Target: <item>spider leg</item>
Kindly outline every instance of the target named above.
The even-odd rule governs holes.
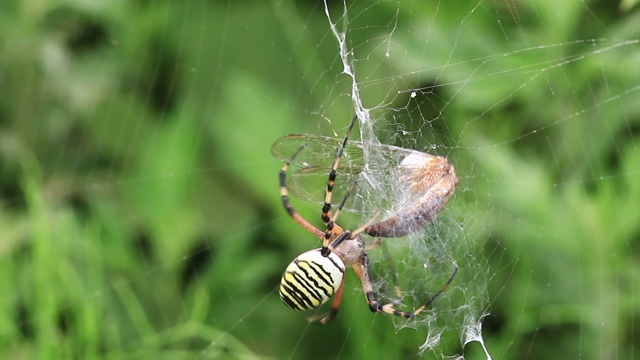
[[[330,216],[332,195],[333,189],[340,160],[342,156],[348,140],[357,119],[357,114],[351,122],[343,140],[342,145],[336,148],[336,150],[330,172],[328,177],[327,186],[325,193],[324,203],[322,208],[321,217],[326,226],[325,239],[329,239],[331,237],[331,233],[333,229],[334,223]]]
[[[331,218],[331,222],[335,223],[345,204],[350,196],[350,195],[354,189],[357,182],[357,180],[354,180],[351,184],[345,195],[341,201],[337,209]]]
[[[279,174],[279,179],[280,191],[282,202],[286,210],[291,217],[299,224],[307,230],[311,232],[315,235],[321,239],[324,239],[324,232],[318,229],[311,224],[295,211],[295,210],[290,204],[288,195],[288,191],[286,187],[286,173],[290,164],[304,148],[305,145],[301,146],[285,164],[282,168]]]
[[[393,303],[386,304],[382,304],[375,299],[370,277],[370,270],[369,259],[366,254],[362,254],[359,262],[353,265],[354,271],[362,283],[364,293],[367,301],[372,312],[381,312],[409,319],[420,313],[438,297],[448,286],[453,280],[458,270],[457,265],[448,280],[435,294],[431,296],[427,302],[412,312],[406,312],[397,310]]]
[[[389,267],[394,285],[394,288],[397,299],[393,304],[400,304],[403,298],[402,292],[396,274],[396,270],[391,257],[386,247],[382,247],[382,238],[375,238],[373,242],[370,243],[365,246],[365,250],[372,250],[380,248],[382,252],[388,267]]]
[[[387,265],[390,270],[391,275],[394,286],[395,294],[397,299],[392,302],[396,305],[402,304],[403,296],[402,291],[399,285],[397,274],[395,267],[393,263],[393,259],[391,257],[387,248],[382,246],[382,238],[378,238],[368,247],[372,249],[380,248],[383,256]],[[367,249],[367,247],[364,248]]]
[[[370,218],[370,219],[361,226],[352,232],[352,237],[358,234],[364,230],[371,225],[380,214],[382,212],[378,211]]]
[[[442,293],[443,293],[453,280],[455,277],[459,269],[460,268],[456,265],[453,272],[452,273],[447,280],[435,294],[431,296],[427,302],[413,312],[414,315],[417,314],[422,311],[428,306]]]

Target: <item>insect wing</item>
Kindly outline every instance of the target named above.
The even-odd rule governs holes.
[[[281,137],[273,144],[271,150],[273,156],[283,161],[290,161],[292,156],[298,149],[303,148],[292,164],[303,167],[325,166],[330,167],[337,150],[342,144],[342,139],[329,137],[305,134],[292,134]],[[357,142],[349,141],[343,153],[340,164],[340,168],[353,166],[362,165],[363,154],[361,143]]]
[[[330,166],[322,167],[317,166],[315,167],[306,167],[298,170],[289,177],[287,186],[290,192],[299,198],[319,204],[323,204]],[[362,171],[362,168],[352,167],[348,169],[341,169],[340,167],[333,191],[333,195],[334,203],[340,201],[345,195],[352,183],[358,178],[358,174]],[[355,197],[355,191],[346,206],[346,210],[353,211],[352,207],[349,205]]]
[[[280,160],[290,162],[292,166],[291,173],[287,179],[287,187],[290,193],[299,198],[316,203],[322,204],[331,166],[337,150],[342,144],[342,139],[306,134],[291,134],[278,139],[272,146],[272,155]],[[335,201],[340,201],[344,196],[351,183],[355,180],[363,168],[362,148],[360,143],[349,141],[342,155],[338,169],[338,178],[334,186],[333,194]],[[291,162],[291,155],[302,148],[295,160]]]
[[[292,195],[322,205],[328,176],[336,151],[342,144],[343,139],[307,134],[293,134],[284,136],[275,142],[272,147],[273,156],[283,161],[290,161],[292,156],[298,149],[303,148],[292,163],[292,174],[288,176],[287,187]],[[353,212],[361,206],[356,204],[359,191],[367,188],[366,192],[370,192],[372,184],[376,184],[378,188],[385,188],[384,181],[393,181],[393,176],[386,175],[395,168],[413,151],[389,145],[375,144],[368,147],[368,153],[372,160],[366,168],[364,163],[364,143],[356,141],[349,141],[345,149],[338,168],[336,183],[334,187],[334,201],[340,201],[345,195],[348,189],[354,181],[358,180],[357,189],[352,194],[344,209]]]
[[[271,150],[273,156],[283,161],[290,161],[292,156],[298,149],[303,148],[292,164],[302,167],[330,166],[338,149],[342,144],[343,139],[307,134],[292,134],[281,137],[273,144]],[[394,167],[399,165],[402,160],[415,151],[399,147],[377,143],[366,145],[367,150],[365,156],[365,146],[363,142],[349,140],[342,155],[339,168],[363,168],[365,163],[364,159],[367,155],[369,167]]]

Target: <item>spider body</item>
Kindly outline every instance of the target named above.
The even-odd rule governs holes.
[[[458,181],[454,169],[446,158],[412,151],[402,160],[397,169],[402,183],[410,186],[410,203],[406,210],[388,219],[372,224],[376,216],[354,231],[345,230],[335,223],[355,183],[354,181],[334,213],[332,213],[332,193],[340,161],[357,118],[354,117],[340,146],[336,148],[328,179],[321,214],[321,218],[325,225],[325,231],[319,230],[297,213],[290,204],[286,184],[286,173],[289,166],[303,149],[305,145],[300,146],[297,150],[286,162],[280,172],[280,190],[282,202],[289,215],[298,223],[323,241],[322,247],[302,253],[289,265],[282,276],[279,293],[284,303],[292,309],[302,311],[317,308],[333,297],[330,313],[323,317],[311,319],[325,323],[334,318],[338,311],[344,287],[344,272],[347,267],[352,267],[361,282],[367,303],[373,312],[382,312],[406,318],[410,318],[421,312],[439,296],[453,280],[458,270],[457,265],[445,284],[424,304],[411,312],[398,311],[393,303],[381,304],[375,298],[370,276],[369,258],[365,250],[378,248],[381,244],[380,239],[368,247],[360,236],[361,231],[375,237],[399,237],[404,236],[430,223],[444,206],[452,194]],[[397,296],[402,296],[396,284]]]

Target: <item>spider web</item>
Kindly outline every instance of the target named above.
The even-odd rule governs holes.
[[[637,1],[445,2],[441,1],[267,2],[146,2],[55,0],[28,7],[11,0],[0,5],[0,89],[5,89],[0,104],[0,287],[4,295],[0,305],[0,352],[11,358],[308,358],[507,358],[637,358],[639,183],[640,59]],[[451,200],[433,224],[404,238],[384,240],[383,248],[370,251],[376,297],[408,311],[419,306],[444,284],[456,265],[461,269],[451,284],[426,310],[411,320],[369,312],[358,280],[350,270],[339,316],[325,327],[306,323],[305,315],[288,310],[278,299],[277,286],[283,269],[295,256],[320,244],[285,214],[278,196],[277,173],[282,162],[268,154],[272,143],[287,133],[304,133],[341,139],[354,113],[359,119],[353,139],[359,155],[348,153],[339,170],[334,200],[338,203],[357,173],[358,185],[338,222],[353,230],[381,210],[382,219],[400,211],[406,187],[398,185],[384,144],[448,157],[461,180]],[[318,165],[317,171],[289,172],[293,207],[320,228],[318,197],[323,195],[330,156],[311,151],[301,156]],[[403,291],[401,301],[394,292],[396,280]]]
[[[428,350],[442,357],[441,341],[444,334],[462,340],[462,346],[471,341],[478,341],[488,356],[480,331],[482,318],[486,316],[486,286],[488,279],[488,268],[481,255],[470,253],[470,247],[463,231],[463,223],[455,220],[453,216],[441,215],[434,225],[412,234],[401,240],[394,239],[383,242],[382,254],[371,254],[375,293],[383,302],[416,308],[425,302],[450,275],[452,270],[461,262],[463,269],[457,278],[466,285],[459,288],[453,287],[448,293],[440,295],[438,299],[444,306],[410,320],[392,319],[399,335],[405,329],[417,330],[424,334],[425,338],[417,354]],[[394,178],[394,165],[378,137],[380,122],[386,132],[381,135],[388,137],[385,142],[423,151],[437,150],[445,147],[428,126],[410,131],[403,127],[402,122],[411,122],[414,117],[420,125],[429,121],[420,111],[420,103],[411,103],[421,89],[415,88],[410,91],[408,97],[401,94],[406,91],[399,82],[401,78],[374,78],[378,71],[366,72],[372,67],[366,63],[374,60],[375,67],[379,67],[381,59],[390,59],[396,47],[384,46],[393,42],[392,36],[372,41],[374,50],[364,58],[360,58],[355,49],[350,47],[350,39],[355,31],[351,31],[350,14],[359,10],[345,4],[334,20],[329,6],[325,1],[324,8],[331,32],[337,44],[343,76],[351,83],[351,98],[356,115],[359,119],[360,138],[363,166],[357,169],[358,186],[353,197],[353,204],[348,206],[359,210],[361,222],[376,216],[376,212],[385,209],[387,213],[380,218],[386,218],[404,210],[396,207],[409,189]],[[363,99],[365,92],[384,96],[379,102],[368,109]],[[400,14],[398,9],[388,20],[387,34],[394,34]],[[352,165],[348,150],[343,163],[347,162],[339,174],[346,174]],[[359,82],[359,70],[368,74],[365,81]],[[394,292],[396,283],[402,290],[401,298]],[[349,184],[356,179],[343,180],[344,184]],[[405,104],[397,104],[404,97]],[[431,101],[426,99],[416,101]]]

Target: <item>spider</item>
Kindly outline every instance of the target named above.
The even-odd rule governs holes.
[[[361,282],[366,300],[372,312],[381,312],[409,319],[420,313],[436,299],[448,286],[453,280],[458,270],[457,265],[444,285],[421,306],[410,312],[396,310],[395,303],[381,304],[375,297],[371,281],[369,257],[365,251],[377,248],[381,245],[381,238],[404,236],[425,226],[432,221],[451,196],[458,182],[454,168],[445,157],[435,156],[412,150],[397,167],[402,183],[409,183],[411,194],[417,196],[418,200],[406,210],[388,219],[372,224],[377,215],[362,226],[352,231],[344,229],[336,223],[338,217],[355,183],[353,183],[340,203],[336,211],[332,215],[332,195],[340,160],[343,154],[357,118],[357,115],[351,122],[340,146],[336,148],[327,183],[321,214],[321,218],[325,226],[325,231],[318,229],[305,219],[291,206],[286,185],[286,175],[288,168],[305,146],[300,146],[291,157],[286,161],[279,174],[280,195],[284,207],[293,220],[322,240],[322,247],[305,252],[293,260],[286,269],[282,277],[279,292],[282,301],[293,310],[304,311],[317,308],[334,296],[330,311],[327,315],[310,319],[324,324],[336,317],[339,308],[344,288],[344,274],[346,267],[351,266]],[[359,234],[363,232],[377,238],[371,245],[366,245]],[[401,296],[399,288],[396,284],[396,294]]]

